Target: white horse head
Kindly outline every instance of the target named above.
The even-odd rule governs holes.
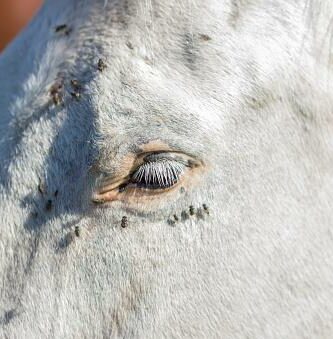
[[[333,336],[333,236],[332,232],[333,166],[332,10],[332,1],[172,0],[58,0],[48,0],[26,30],[2,53],[0,60],[0,280],[0,336],[11,338],[88,338],[111,337],[136,338],[328,338]]]

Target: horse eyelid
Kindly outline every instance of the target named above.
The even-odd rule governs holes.
[[[130,182],[137,185],[138,187],[147,188],[164,188],[171,187],[179,181],[181,175],[184,173],[187,166],[186,165],[175,160],[163,158],[155,161],[148,161],[142,164],[131,174],[130,178]]]

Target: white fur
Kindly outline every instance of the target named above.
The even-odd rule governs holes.
[[[85,0],[48,0],[33,21],[0,57],[0,227],[0,338],[250,338],[333,338],[333,174],[332,1],[328,0],[271,1],[247,0],[146,0]],[[183,193],[161,196],[152,203],[144,200],[136,205],[114,202],[107,208],[91,205],[91,193],[101,178],[98,173],[122,173],[122,162],[142,143],[158,140],[203,162],[208,170]],[[207,204],[211,213],[203,218],[191,217],[172,226],[167,223],[170,216]],[[49,91],[51,86],[59,81],[64,83],[64,105],[54,106]],[[79,101],[71,97],[70,79],[78,79],[82,85]],[[53,30],[59,24],[67,24],[71,31],[68,35]],[[106,61],[107,68],[101,72],[96,69],[99,57]],[[128,216],[128,227],[120,228],[123,215]],[[38,192],[39,183],[45,183],[45,192]],[[74,229],[80,226],[80,237],[75,237]],[[51,211],[46,207],[48,200],[52,200]]]

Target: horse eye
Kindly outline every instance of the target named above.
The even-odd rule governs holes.
[[[180,177],[184,172],[187,166],[186,164],[178,160],[169,159],[164,157],[160,157],[155,155],[150,155],[152,156],[146,157],[145,162],[138,167],[130,176],[130,183],[139,188],[152,189],[165,189],[170,187],[174,185],[179,181]]]
[[[140,199],[146,197],[152,197],[164,193],[163,190],[167,191],[177,184],[191,178],[190,171],[201,167],[202,163],[187,155],[179,152],[153,152],[139,155],[136,167],[132,167],[130,173],[125,176],[111,180],[106,177],[105,182],[102,181],[98,190],[94,195],[92,199],[93,203],[103,203],[118,200],[127,201],[131,199]]]

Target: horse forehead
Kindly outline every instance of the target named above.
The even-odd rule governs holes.
[[[108,16],[98,12],[101,17],[101,22],[91,19],[95,24],[79,25],[76,20],[71,20],[64,16],[68,33],[61,32],[60,26],[54,25],[48,27],[49,35],[35,30],[33,39],[41,41],[34,50],[28,50],[26,54],[34,54],[37,61],[23,80],[14,77],[9,81],[20,90],[11,93],[12,98],[17,93],[16,98],[9,107],[10,117],[14,117],[10,124],[14,134],[21,135],[32,124],[37,123],[42,119],[49,119],[64,112],[71,113],[81,110],[81,116],[75,123],[82,125],[86,122],[84,111],[91,114],[90,119],[98,120],[102,123],[111,116],[114,127],[123,122],[127,124],[159,110],[163,106],[168,108],[164,111],[164,116],[181,112],[185,120],[196,114],[186,114],[186,97],[191,97],[189,88],[194,89],[194,83],[198,84],[201,76],[202,56],[200,49],[207,50],[211,38],[204,28],[190,32],[190,28],[180,27],[169,29],[159,29],[154,26],[150,33],[147,24],[143,24],[146,31],[142,33],[131,26],[130,15],[135,16],[130,8],[135,2],[129,2],[126,7],[125,2],[120,5],[108,2],[111,25],[107,25],[105,21]],[[150,114],[150,119],[161,118],[158,114]],[[168,44],[162,38],[163,31],[168,37]],[[185,83],[190,77],[192,81],[192,87]],[[140,111],[141,117],[129,112]],[[187,10],[183,9],[182,15],[187,18]],[[148,10],[143,10],[140,17],[144,17]],[[98,14],[86,13],[87,18]],[[152,103],[157,94],[159,102]],[[158,20],[159,15],[155,13],[154,20]],[[164,55],[165,49],[169,49],[168,55]],[[160,103],[168,98],[168,103]],[[147,39],[141,39],[147,33]],[[22,63],[28,62],[28,56]],[[79,129],[73,132],[73,134],[79,133]],[[89,37],[98,36],[93,40]],[[183,22],[178,18],[177,23]],[[55,122],[55,129],[59,128]],[[197,100],[197,106],[201,105]],[[176,104],[178,108],[172,108]],[[197,108],[196,113],[201,111]],[[125,20],[128,24],[124,25]]]
[[[50,85],[62,73],[81,73],[80,77],[91,77],[90,72],[99,57],[107,57],[112,64],[112,70],[108,69],[109,73],[122,71],[123,78],[140,65],[136,62],[139,58],[155,67],[164,65],[168,76],[172,75],[173,71],[183,71],[183,66],[203,80],[211,67],[219,68],[223,61],[221,56],[227,55],[223,62],[228,64],[228,58],[232,57],[238,59],[242,51],[235,52],[235,44],[242,41],[241,37],[234,34],[244,23],[241,18],[251,18],[251,11],[261,10],[256,2],[231,0],[224,2],[212,0],[206,2],[199,7],[192,1],[155,1],[143,4],[130,0],[118,2],[112,1],[99,1],[92,5],[79,7],[73,3],[68,4],[60,17],[51,21],[41,15],[28,34],[33,48],[25,48],[24,52],[26,56],[19,65],[14,65],[20,68],[19,76],[8,80],[12,82],[19,81],[29,88],[42,79],[44,79],[43,85]],[[57,6],[63,6],[62,2],[51,4],[44,10],[57,11]],[[266,14],[259,19],[269,24],[271,17]],[[248,28],[256,27],[256,23],[247,23]],[[23,73],[27,73],[27,77],[20,79]],[[115,89],[117,76],[115,76],[113,86]],[[30,60],[38,61],[32,66]]]
[[[268,70],[272,73],[272,63],[283,62],[283,53],[276,59],[268,53],[269,37],[264,41],[259,52],[252,50],[251,56],[237,42],[245,42],[241,28],[245,19],[252,16],[247,11],[263,9],[255,2],[219,2],[210,0],[198,9],[192,2],[152,2],[151,6],[139,6],[135,1],[112,2],[97,2],[94,6],[81,9],[82,15],[73,17],[75,6],[69,5],[63,16],[53,23],[41,20],[40,26],[45,26],[45,31],[31,28],[34,33],[32,45],[37,47],[26,51],[38,60],[21,83],[14,76],[10,81],[19,89],[17,98],[10,107],[12,131],[9,140],[19,140],[30,126],[45,120],[52,121],[53,134],[59,134],[59,121],[64,120],[71,137],[83,139],[93,132],[109,135],[113,133],[113,140],[118,134],[128,137],[124,130],[135,126],[137,131],[149,133],[149,129],[143,130],[144,126],[155,126],[169,120],[174,122],[174,128],[187,125],[182,131],[195,129],[201,124],[211,127],[216,122],[221,123],[221,118],[230,102],[238,104],[245,93],[263,87],[263,79],[258,76]],[[246,22],[251,42],[256,23]],[[265,15],[262,21],[269,26],[269,15]],[[249,73],[256,76],[254,81],[247,81]],[[56,8],[60,4],[50,4]],[[200,11],[206,15],[200,16]]]

